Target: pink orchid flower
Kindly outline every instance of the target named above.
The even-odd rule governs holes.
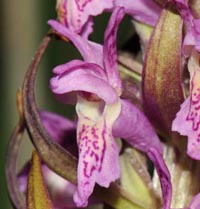
[[[79,151],[78,174],[78,181],[77,190],[74,195],[74,201],[78,207],[85,207],[88,203],[88,198],[92,193],[96,183],[104,187],[108,187],[112,181],[116,180],[120,177],[119,160],[119,147],[114,138],[124,138],[129,144],[146,153],[153,162],[158,172],[163,189],[164,205],[168,205],[171,195],[171,187],[170,176],[161,155],[162,151],[162,146],[155,132],[147,119],[142,112],[129,102],[120,98],[122,91],[122,84],[118,69],[116,44],[117,28],[125,13],[124,8],[116,8],[112,14],[104,36],[104,45],[97,44],[87,40],[86,38],[82,37],[70,30],[62,24],[56,21],[52,20],[48,22],[57,32],[71,41],[80,52],[84,60],[74,60],[54,68],[55,77],[51,79],[50,84],[51,88],[57,99],[65,103],[71,102],[71,95],[76,103],[76,112],[78,116],[77,133],[77,140]]]

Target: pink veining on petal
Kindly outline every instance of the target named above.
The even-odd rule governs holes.
[[[123,18],[125,14],[124,8],[120,8],[120,7],[114,10],[108,24],[107,28],[105,32],[104,39],[103,54],[104,60],[104,64],[108,79],[109,83],[115,88],[119,95],[120,95],[122,91],[122,87],[121,80],[119,73],[117,58],[117,48],[116,43],[117,37],[117,33],[119,25]]]
[[[200,130],[196,130],[196,132],[193,128],[193,121],[191,120],[187,120],[188,114],[190,110],[190,98],[187,98],[181,106],[181,107],[180,111],[176,114],[176,118],[174,120],[172,124],[172,131],[176,131],[180,133],[180,134],[184,136],[188,136],[187,154],[192,158],[195,159],[200,159]]]
[[[107,187],[109,186],[110,182],[115,181],[119,176],[119,163],[117,159],[119,158],[119,148],[115,143],[108,128],[104,122],[103,126],[101,128],[100,124],[88,125],[83,124],[80,128],[78,135],[79,154],[78,177],[78,189],[74,196],[74,200],[78,206],[86,206],[88,197],[90,196],[93,190],[95,183],[97,183],[102,186]],[[112,160],[115,159],[115,162]]]
[[[192,121],[192,126],[194,131],[195,131],[199,130],[200,120],[200,84],[198,84],[199,80],[200,80],[200,72],[194,71],[193,75],[190,76],[192,76],[191,80],[190,89],[191,87],[190,102],[190,107],[188,115],[186,120],[191,121]],[[198,76],[199,78],[197,78]]]
[[[70,30],[86,38],[90,35],[93,30],[93,25],[92,16],[96,16],[100,14],[106,9],[110,9],[113,5],[113,0],[104,1],[94,0],[72,0],[74,1],[68,0],[57,0],[57,5],[56,7],[58,15],[58,19],[60,23],[61,23]]]
[[[96,16],[100,14],[106,9],[110,9],[113,5],[113,1],[111,0],[105,1],[107,0],[98,1],[100,0],[72,0],[74,1],[68,0],[59,0],[57,4],[57,8],[59,20],[63,23],[72,31],[76,33],[82,35],[83,33],[86,38],[87,38],[92,31],[93,29],[90,27],[92,26],[90,18],[93,16]]]
[[[100,102],[89,102],[82,98],[79,98],[77,106],[77,111],[79,119],[78,124],[77,141],[79,149],[78,177],[78,187],[76,192],[74,196],[74,200],[79,207],[83,207],[87,205],[88,198],[92,194],[95,184],[96,183],[104,187],[108,187],[111,182],[119,178],[120,173],[119,164],[119,148],[114,139],[112,135],[112,126],[113,122],[107,122],[106,115],[106,107],[102,114],[99,112]],[[115,119],[118,115],[118,108],[116,114],[113,115]],[[87,114],[87,111],[93,112]],[[91,105],[92,109],[87,106]]]
[[[186,0],[174,0],[174,1],[176,4],[177,8],[181,15],[187,27],[187,29],[191,30],[191,28],[193,24],[193,20],[194,18],[190,9],[188,5],[188,1]]]

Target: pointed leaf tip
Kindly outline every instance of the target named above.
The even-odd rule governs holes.
[[[29,173],[27,191],[27,209],[53,209],[52,203],[50,199],[49,198],[48,192],[45,185],[44,180],[42,173],[41,166],[41,161],[39,156],[37,152],[35,151],[33,151],[32,158],[31,168]]]

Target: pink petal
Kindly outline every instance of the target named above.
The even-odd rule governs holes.
[[[125,8],[126,13],[130,15],[133,18],[143,23],[151,25],[155,25],[157,21],[161,11],[161,8],[152,0],[115,0],[115,6],[121,6]]]
[[[120,78],[118,66],[117,57],[117,52],[116,43],[118,27],[125,13],[123,8],[116,8],[112,14],[105,32],[104,39],[103,53],[104,59],[104,64],[108,78],[110,84],[121,93],[122,89],[121,79]]]
[[[190,203],[189,209],[199,209],[200,207],[200,193],[198,194],[197,195],[193,197],[192,201]]]
[[[83,69],[84,71],[94,75],[105,80],[107,79],[107,77],[103,69],[98,65],[93,63],[89,63],[79,60],[73,60],[64,64],[56,66],[53,70],[53,71],[55,74],[60,76],[69,74],[70,72],[79,70]]]
[[[88,21],[86,23],[82,28],[81,36],[84,38],[88,39],[88,37],[93,31],[93,27],[94,23],[93,22],[93,18],[91,17],[89,17]]]
[[[91,32],[91,29],[87,30],[89,29],[86,27],[91,27],[91,25],[88,26],[88,23],[90,16],[96,16],[102,13],[106,9],[110,9],[113,5],[113,1],[111,0],[83,0],[76,1],[66,0],[59,0],[57,6],[58,11],[60,9],[64,15],[63,14],[61,18],[58,19],[61,19],[61,22],[65,23],[65,27],[66,26],[72,31],[76,33],[88,35],[86,37],[90,34],[89,31]]]
[[[193,48],[193,46],[196,50],[200,52],[200,29],[199,31],[200,24],[200,20],[194,18],[188,4],[188,1],[186,0],[174,0],[185,24],[186,24],[187,29],[187,33],[184,40],[183,45],[183,52],[185,56],[189,56],[190,55]]]
[[[190,105],[190,98],[187,98],[183,103],[181,106],[181,107],[180,111],[176,114],[176,118],[174,120],[172,124],[172,131],[176,131],[180,133],[182,135],[188,135],[189,131],[190,132],[192,125],[193,124],[188,123],[187,120],[187,116],[189,111]]]
[[[119,148],[114,139],[112,135],[112,126],[113,122],[119,114],[119,111],[115,112],[114,108],[112,118],[107,122],[106,115],[107,110],[106,106],[102,115],[99,112],[99,108],[101,104],[98,102],[89,102],[83,99],[80,99],[77,105],[77,111],[79,119],[77,137],[79,149],[78,177],[78,187],[77,191],[74,196],[74,200],[78,207],[83,207],[87,206],[89,196],[92,194],[95,184],[96,183],[104,187],[108,187],[111,182],[119,178],[120,174],[119,167]]]
[[[103,66],[103,60],[102,51],[103,49],[101,45],[88,41],[86,38],[82,37],[71,31],[63,25],[60,23],[54,20],[50,20],[49,19],[48,24],[59,33],[64,36],[72,42],[79,51],[83,57],[84,61],[99,64],[97,65]]]
[[[124,139],[130,144],[136,148],[146,153],[150,147],[151,148],[157,149],[161,154],[162,152],[162,146],[160,141],[156,134],[156,133],[148,120],[144,114],[136,107],[131,103],[130,102],[125,100],[121,100],[122,105],[121,112],[113,127],[113,134],[115,137],[119,137]]]
[[[81,66],[77,66],[77,69],[74,68],[72,71],[65,73],[62,74],[53,78],[52,78],[50,82],[52,91],[57,94],[63,94],[74,91],[83,91],[93,93],[103,100],[108,104],[116,102],[118,98],[118,96],[116,92],[107,82],[108,81],[103,80],[102,76],[99,72],[100,69],[103,73],[103,70],[95,64],[87,63],[78,68]]]
[[[147,154],[150,159],[153,163],[157,171],[157,173],[159,177],[161,185],[163,202],[162,203],[162,209],[170,209],[172,194],[172,190],[171,177],[166,165],[161,155],[156,149],[152,148],[150,148]]]
[[[62,146],[68,151],[75,156],[77,156],[78,152],[76,141],[76,123],[62,116],[55,113],[40,110],[39,114],[43,125],[49,135],[54,141]]]
[[[173,121],[172,128],[173,131],[177,131],[182,135],[188,136],[188,146],[187,151],[188,155],[194,159],[200,159],[200,111],[199,113],[200,107],[200,71],[199,60],[200,56],[197,52],[193,51],[193,52],[188,63],[188,66],[190,74],[190,97],[181,105],[181,109],[180,110],[177,114],[175,120]]]
[[[58,143],[62,143],[63,141],[64,140],[72,136],[69,134],[76,130],[76,124],[72,121],[62,116],[55,113],[53,113],[45,111],[40,111],[40,117],[43,125],[46,130],[51,137]]]
[[[64,64],[56,66],[57,67],[53,68],[53,73],[57,75],[63,74],[64,73],[72,69],[76,66],[80,66],[84,64],[85,63],[81,60],[79,60],[75,59],[75,60],[70,61]]]
[[[172,130],[175,131],[179,132],[181,135],[188,136],[188,140],[187,153],[191,158],[199,160],[200,158],[200,130],[194,130],[194,125],[193,120],[189,119],[188,116],[189,116],[188,113],[190,113],[191,115],[190,108],[190,98],[188,98],[181,106],[181,108],[179,112],[177,114],[175,119],[172,124]]]

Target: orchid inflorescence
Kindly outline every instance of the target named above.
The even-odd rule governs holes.
[[[9,145],[6,170],[9,192],[14,205],[18,209],[26,209],[76,208],[100,205],[105,208],[162,209],[180,208],[191,209],[200,209],[200,186],[199,182],[200,170],[199,164],[200,156],[200,31],[200,2],[183,0],[110,0],[106,1],[94,0],[87,1],[57,0],[56,8],[58,15],[57,20],[48,20],[51,29],[42,42],[26,73],[22,90],[18,92],[18,108],[20,115],[20,120],[14,131]],[[53,70],[53,76],[50,81],[50,88],[56,99],[65,104],[71,104],[75,106],[75,121],[54,113],[38,109],[35,103],[34,84],[40,61],[53,35],[72,45],[80,52],[82,59],[75,59],[57,66]],[[116,44],[118,28],[125,15],[129,16],[140,39],[141,48],[139,56],[135,57],[119,51]],[[33,153],[32,161],[27,164],[21,172],[16,174],[16,162],[24,129],[26,129],[36,149]],[[103,44],[96,43],[90,40],[90,36],[93,31],[94,17],[109,11],[110,17],[105,30]],[[189,87],[185,84],[189,81]],[[130,85],[127,84],[127,77]]]

